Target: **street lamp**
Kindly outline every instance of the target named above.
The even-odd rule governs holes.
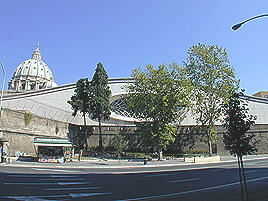
[[[261,14],[263,15],[259,15],[248,19],[244,21],[233,26],[232,27],[233,30],[237,30],[238,29],[244,24],[247,22],[257,18],[268,16],[268,14]]]
[[[2,89],[0,103],[0,114],[1,116],[2,106],[2,102],[4,89],[5,79],[5,71],[3,63],[2,63],[0,59],[0,63],[3,71],[3,78]]]

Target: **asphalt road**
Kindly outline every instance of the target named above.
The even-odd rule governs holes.
[[[73,169],[69,168],[53,168],[9,167],[0,167],[0,200],[32,200],[36,201],[51,200],[166,200],[201,201],[234,201],[241,200],[240,193],[240,186],[236,162],[226,162],[218,164],[214,163],[194,165],[187,165],[163,167],[156,167],[108,168],[77,168]],[[268,159],[258,159],[245,162],[248,184],[250,200],[259,201],[263,201],[268,200]]]

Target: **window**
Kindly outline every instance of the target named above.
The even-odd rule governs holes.
[[[31,84],[30,87],[31,90],[34,90],[35,88],[35,84]]]
[[[23,90],[25,90],[25,83],[22,83],[21,88]]]
[[[267,99],[268,99],[268,95],[264,95],[264,98]]]

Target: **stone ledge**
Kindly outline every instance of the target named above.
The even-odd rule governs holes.
[[[188,158],[184,158],[184,162],[189,163],[193,163],[208,162],[220,162],[220,156],[213,156],[209,157],[196,157]]]

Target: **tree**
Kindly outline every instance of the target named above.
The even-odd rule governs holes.
[[[221,114],[221,109],[220,104],[227,101],[231,95],[231,93],[233,90],[238,88],[239,82],[235,77],[233,69],[230,64],[226,50],[216,45],[205,45],[200,43],[197,45],[195,45],[189,48],[188,53],[187,51],[188,56],[184,64],[184,74],[188,79],[192,86],[192,105],[191,110],[198,124],[201,124],[203,131],[206,136],[205,140],[208,144],[210,155],[212,152],[211,147],[211,143],[216,141],[217,135],[215,127],[215,123],[220,120]]]
[[[138,120],[136,123],[138,129],[137,130],[143,137],[144,142],[148,148],[151,147],[158,152],[158,159],[162,161],[162,152],[170,142],[174,141],[174,135],[177,128],[173,125],[177,123],[182,116],[183,106],[188,105],[187,92],[187,88],[183,78],[180,75],[180,69],[175,63],[169,66],[163,65],[159,65],[156,69],[149,64],[143,72],[141,69],[134,70],[132,76],[135,81],[127,86],[128,96],[125,100],[125,103],[131,115]]]
[[[244,201],[244,190],[246,195],[246,201],[248,201],[248,197],[246,179],[244,168],[243,160],[243,156],[254,153],[258,150],[255,146],[258,142],[255,138],[255,134],[246,134],[247,131],[249,131],[251,126],[255,124],[256,117],[248,114],[249,109],[247,103],[240,98],[244,96],[243,92],[238,93],[233,91],[233,95],[230,98],[228,103],[223,104],[223,111],[225,115],[224,120],[224,126],[227,130],[223,136],[223,141],[225,145],[225,149],[229,150],[230,154],[231,154],[237,157],[238,163],[240,180],[242,197],[242,201]]]
[[[74,94],[71,98],[71,100],[67,101],[71,106],[73,111],[73,114],[71,114],[75,117],[79,111],[82,115],[84,120],[84,126],[86,126],[86,115],[90,113],[89,96],[88,92],[89,82],[87,78],[86,79],[82,78],[84,79],[79,79],[76,83],[76,87],[74,93]]]
[[[68,137],[71,141],[75,148],[76,147],[79,151],[79,155],[78,159],[80,162],[83,152],[85,143],[87,148],[87,142],[88,136],[92,135],[93,134],[93,130],[92,127],[79,126],[78,129],[75,129],[75,132],[70,131],[67,135]]]
[[[102,133],[101,126],[101,121],[104,120],[109,120],[111,112],[110,109],[110,105],[109,98],[111,94],[111,91],[108,85],[108,76],[102,64],[98,63],[92,80],[90,84],[89,90],[90,98],[90,115],[93,119],[97,119],[99,124],[99,149],[103,149]]]
[[[126,143],[122,134],[117,133],[116,135],[115,133],[115,135],[111,141],[111,144],[116,153],[116,154],[118,158],[118,160],[119,160],[124,149],[126,145]]]
[[[84,147],[85,143],[87,148],[87,140],[86,136],[83,136],[87,133],[85,132],[86,128],[86,115],[90,113],[90,109],[89,100],[90,100],[88,90],[89,86],[89,82],[88,79],[86,79],[82,78],[84,79],[79,79],[76,83],[76,87],[74,91],[74,95],[70,98],[72,99],[66,102],[71,105],[73,112],[73,114],[71,114],[75,117],[76,116],[78,112],[82,113],[83,118],[84,122],[84,126],[77,136],[77,143],[79,150],[79,160],[80,160],[82,155],[83,149],[83,145]]]

